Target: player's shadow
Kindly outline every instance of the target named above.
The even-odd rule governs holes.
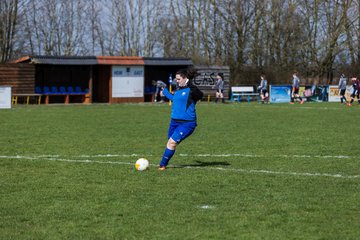
[[[218,166],[227,166],[231,165],[230,163],[226,162],[209,162],[199,161],[195,161],[195,163],[191,164],[187,164],[177,165],[173,168],[178,168],[195,167],[201,167]]]

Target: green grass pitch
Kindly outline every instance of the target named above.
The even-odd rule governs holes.
[[[194,134],[180,144],[166,171],[158,171],[157,166],[165,147],[171,108],[166,104],[79,105],[23,106],[0,110],[0,195],[0,239],[358,239],[360,235],[360,154],[359,135],[360,106],[347,107],[338,103],[275,104],[263,105],[252,102],[224,104],[198,103],[198,126]],[[143,172],[135,172],[134,163],[139,157],[146,157],[151,163],[150,170]]]

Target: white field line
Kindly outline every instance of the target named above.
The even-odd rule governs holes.
[[[351,179],[355,179],[360,178],[360,175],[344,175],[340,174],[318,173],[296,172],[290,172],[276,171],[257,169],[246,169],[230,168],[195,166],[187,166],[182,168],[193,169],[205,169],[222,171],[226,171],[237,172],[247,174],[257,174],[280,175],[302,176],[319,177],[327,177],[336,178]],[[74,159],[67,159],[55,157],[48,157],[48,155],[36,156],[32,157],[24,156],[20,156],[0,156],[0,159],[15,159],[38,160],[54,161],[63,162],[77,163],[98,164],[134,165],[134,162],[108,161],[101,161],[85,159],[78,160]],[[158,166],[154,164],[150,164],[153,166]],[[179,167],[180,166],[174,166]]]
[[[337,174],[319,173],[295,172],[289,172],[275,171],[265,170],[261,170],[253,169],[255,170],[241,169],[233,169],[219,168],[215,168],[218,170],[222,170],[238,172],[249,173],[265,174],[278,175],[287,175],[302,176],[321,177],[325,177],[342,178],[351,179],[360,178],[360,175],[347,175]]]
[[[84,160],[69,159],[57,158],[48,158],[43,160],[56,161],[63,162],[80,163],[88,163],[93,164],[91,163],[102,164],[109,164],[126,165],[133,165],[134,163],[129,162],[125,162],[117,161],[119,162],[107,161],[100,161],[84,159]]]
[[[187,154],[179,154],[179,156],[184,157],[243,157],[254,158],[258,158],[269,157],[264,155],[250,154],[193,154],[195,155]],[[291,158],[322,158],[326,159],[330,158],[341,159],[348,159],[355,158],[357,157],[348,156],[344,156],[340,155],[336,156],[327,155],[329,156],[315,155],[271,155],[276,157]]]
[[[210,157],[223,158],[235,157],[252,158],[264,158],[269,157],[265,155],[251,154],[243,154],[239,153],[229,154],[185,154],[181,153],[176,156],[185,157],[205,157],[212,158]],[[272,157],[285,158],[309,158],[330,159],[359,159],[360,157],[358,156],[333,155],[287,155],[281,154],[283,155],[272,155]],[[125,158],[138,157],[152,157],[155,155],[149,154],[138,154],[132,153],[134,154],[105,154],[89,155],[85,155],[71,156],[74,158],[114,158],[121,157]],[[50,155],[28,156],[23,156],[19,155],[11,156],[0,156],[0,160],[2,158],[18,158],[22,159],[51,158],[59,158],[61,155]],[[157,156],[159,158],[161,157]]]
[[[229,154],[185,154],[181,153],[176,156],[185,157],[233,157],[256,158],[260,158],[269,157],[265,155],[251,154],[243,154],[239,153]],[[271,156],[282,158],[313,158],[332,159],[330,158],[337,159],[355,159],[360,158],[359,156],[332,155],[273,155]],[[111,158],[122,157],[126,158],[135,157],[143,157],[145,156],[152,157],[155,155],[149,154],[138,154],[132,153],[134,154],[106,154],[86,155],[82,155],[74,156],[74,158]],[[58,155],[41,155],[36,157],[44,158],[49,157],[61,157]],[[11,158],[18,158],[16,157],[24,158],[28,158],[28,155],[27,157],[21,156],[14,156]],[[5,158],[8,156],[0,156],[0,158]],[[160,156],[156,157],[160,158]]]
[[[274,108],[291,109],[289,108],[294,109],[299,110],[297,109],[310,110],[342,110],[348,108],[348,106],[337,106],[331,107],[314,107],[310,105],[314,103],[306,103],[305,101],[304,105],[297,107],[293,107],[295,106],[288,104],[290,103],[280,104],[276,103],[270,104],[269,108]],[[240,105],[240,103],[238,107],[242,107],[247,108],[250,106],[244,105]],[[256,108],[259,108],[264,106],[254,105],[252,105]],[[355,109],[359,109],[358,107],[354,106],[351,108]],[[236,105],[237,104],[233,105],[236,106]],[[296,104],[298,104],[297,102]]]

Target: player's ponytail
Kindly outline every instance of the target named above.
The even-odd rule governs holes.
[[[177,75],[178,73],[181,77],[185,78],[188,78],[190,80],[194,79],[195,77],[199,75],[197,71],[194,67],[189,67],[185,69],[181,69],[176,72]]]
[[[187,75],[188,79],[192,79],[192,80],[196,78],[196,76],[197,76],[199,75],[197,71],[194,67],[188,67],[187,70]]]

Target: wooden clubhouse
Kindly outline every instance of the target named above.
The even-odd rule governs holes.
[[[161,80],[168,84],[170,75],[173,79],[177,70],[193,65],[191,59],[185,58],[158,58],[111,56],[24,56],[10,63],[0,65],[0,69],[4,73],[0,75],[0,85],[12,86],[13,105],[22,99],[26,103],[32,102],[49,104],[54,103],[115,103],[138,102],[149,102],[153,100],[153,94],[155,90],[152,84],[152,80]],[[198,86],[204,91],[207,97],[214,93],[213,87],[216,72],[223,72],[225,75],[225,84],[227,89],[229,86],[229,79],[230,71],[228,67],[195,66],[201,74],[195,81]]]
[[[27,89],[19,89],[20,83],[13,87],[13,95],[22,95],[26,94],[41,95],[44,103],[99,103],[109,103],[140,102],[151,101],[153,87],[152,80],[162,80],[166,82],[171,74],[181,68],[187,67],[192,65],[192,60],[184,58],[155,58],[133,57],[103,56],[86,56],[82,57],[68,56],[25,56],[14,61],[14,63],[22,64],[26,63],[33,66],[35,75],[33,78],[33,84],[29,84]]]

